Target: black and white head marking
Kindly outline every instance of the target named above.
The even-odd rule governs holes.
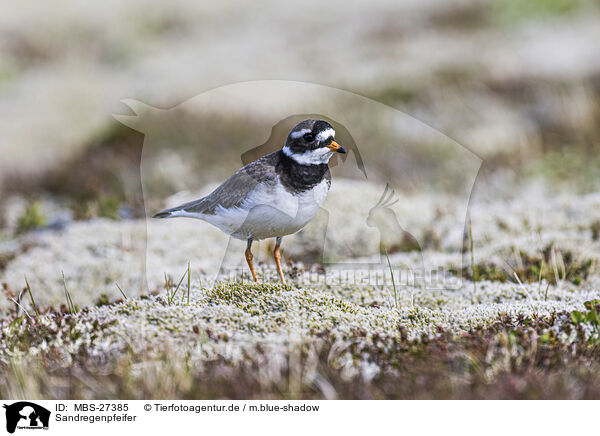
[[[331,125],[325,121],[321,120],[310,119],[301,122],[294,127],[290,133],[282,150],[285,155],[301,165],[318,165],[327,164],[329,160],[336,151],[330,148],[335,136],[335,131]],[[342,149],[338,152],[346,152]]]

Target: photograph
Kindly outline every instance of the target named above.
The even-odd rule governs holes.
[[[3,2],[0,15],[0,377],[0,431],[23,434],[41,428],[57,434],[140,431],[150,434],[198,429],[263,435],[282,430],[364,434],[404,422],[402,431],[478,434],[495,419],[494,431],[568,432],[592,430],[593,402],[537,400],[600,400],[600,3],[589,0],[431,0],[217,2],[129,0],[34,2]]]

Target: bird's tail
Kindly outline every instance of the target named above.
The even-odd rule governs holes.
[[[153,218],[163,219],[163,218],[186,217],[192,217],[197,218],[200,213],[202,212],[200,207],[206,198],[202,198],[202,199],[187,203],[181,205],[176,207],[164,210],[154,215]]]
[[[168,218],[172,216],[172,212],[167,210],[166,211],[160,212],[154,215],[153,216],[152,218],[160,219],[164,218]]]
[[[164,218],[170,218],[184,216],[186,215],[184,209],[183,209],[185,205],[181,206],[180,206],[162,211],[154,215],[153,218],[163,219]]]

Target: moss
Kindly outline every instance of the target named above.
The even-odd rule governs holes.
[[[206,295],[208,304],[217,305],[232,305],[252,315],[257,315],[267,312],[282,312],[289,309],[289,301],[281,298],[282,292],[289,291],[289,287],[281,285],[276,285],[265,283],[226,283],[219,283],[212,289],[208,291]]]
[[[411,235],[406,232],[403,232],[402,237],[398,242],[390,244],[386,247],[383,241],[381,242],[380,251],[381,254],[390,253],[390,254],[394,253],[403,252],[405,253],[417,251],[417,252],[421,252],[421,247],[418,241]]]
[[[597,299],[584,302],[585,311],[573,311],[570,318],[575,328],[575,329],[579,328],[578,334],[580,342],[588,344],[591,346],[596,346],[600,345],[600,300]],[[582,328],[584,325],[590,328],[583,332]]]
[[[525,2],[517,0],[501,0],[493,3],[493,7],[490,10],[491,16],[495,22],[507,25],[518,24],[525,20],[544,18],[558,16],[573,12],[579,7],[587,2],[584,0],[530,0]]]
[[[34,201],[29,204],[26,208],[24,212],[18,219],[16,230],[16,234],[20,234],[43,227],[46,223],[46,219],[41,210],[41,206],[39,202]]]
[[[117,196],[111,195],[102,195],[98,200],[98,216],[103,217],[114,219],[118,217],[119,208],[121,204],[121,200]]]
[[[309,307],[314,308],[311,310],[316,310],[323,309],[322,316],[331,316],[326,314],[326,312],[330,314],[332,310],[339,311],[350,314],[355,314],[359,312],[359,309],[356,305],[328,295],[326,298],[314,298],[311,291],[303,291],[302,293],[303,299],[301,304],[305,307]]]
[[[315,330],[285,354],[274,354],[265,345],[257,344],[248,349],[239,363],[234,363],[223,355],[195,366],[189,353],[180,356],[165,349],[150,359],[143,351],[127,350],[109,363],[99,363],[94,355],[82,352],[56,368],[48,357],[60,358],[60,354],[48,352],[34,363],[13,360],[3,365],[0,375],[0,395],[8,398],[17,387],[15,373],[26,373],[40,398],[100,398],[104,399],[169,397],[184,399],[257,399],[261,398],[284,399],[303,398],[386,399],[451,398],[455,399],[600,398],[599,358],[600,348],[581,339],[586,335],[584,324],[571,322],[572,313],[562,312],[541,317],[499,315],[489,326],[481,326],[457,335],[440,329],[433,337],[409,338],[402,326],[390,334],[370,333],[358,327],[344,333],[327,330]],[[69,321],[46,327],[30,328],[24,318],[18,318],[15,325],[22,333],[16,340],[20,347],[60,334],[74,341],[82,338],[82,332]],[[229,342],[229,336],[209,330],[203,332],[196,325],[192,331],[213,341]],[[71,377],[72,372],[85,369],[86,378]],[[576,342],[562,339],[556,330],[568,333]],[[590,302],[585,306],[596,311],[600,307],[599,302]],[[323,389],[320,380],[327,380],[328,389]],[[96,324],[90,327],[99,331],[104,326]],[[266,364],[270,369],[267,378],[263,372]]]
[[[597,241],[600,240],[600,220],[597,220],[592,223],[590,227],[592,238],[593,241]]]
[[[99,131],[89,139],[89,143],[81,152],[73,156],[58,168],[32,176],[27,176],[16,173],[7,178],[2,187],[3,191],[28,197],[43,192],[69,204],[77,219],[86,219],[91,217],[102,216],[115,218],[120,204],[126,203],[130,205],[134,216],[144,216],[144,208],[141,181],[139,176],[141,155],[144,135],[126,127],[115,121]]]
[[[512,262],[508,268],[499,266],[492,262],[484,262],[476,263],[473,267],[469,266],[463,267],[462,276],[471,280],[475,277],[479,280],[484,280],[504,282],[516,280],[515,273],[522,283],[536,283],[542,279],[554,285],[563,280],[579,285],[588,278],[595,264],[594,259],[582,258],[570,250],[560,249],[551,244],[543,249],[540,254],[531,254],[521,250],[516,250],[519,256],[518,262]]]
[[[470,267],[463,267],[463,277],[467,278],[472,281],[475,276],[477,281],[482,280],[497,281],[502,282],[506,282],[509,278],[508,274],[497,266],[493,264],[489,263],[478,263]]]
[[[404,105],[410,103],[416,100],[419,96],[417,90],[410,87],[403,86],[400,83],[392,85],[386,86],[379,89],[370,95],[370,98],[391,106]]]
[[[108,296],[106,293],[102,293],[98,299],[97,300],[95,304],[96,307],[100,307],[104,306],[109,305],[111,304]]]
[[[16,257],[16,253],[0,253],[0,272],[6,269],[7,265]]]
[[[79,220],[84,220],[96,217],[101,217],[113,219],[117,219],[119,216],[119,210],[122,203],[122,198],[119,196],[108,194],[102,194],[98,197],[83,201],[73,201],[71,204],[71,209],[74,213],[75,218]]]
[[[573,187],[580,192],[595,192],[598,188],[598,176],[600,173],[600,158],[595,150],[589,150],[584,144],[579,146],[575,145],[567,149],[559,147],[550,150],[544,154],[543,158],[532,162],[525,168],[525,174],[531,177],[537,177],[547,181],[551,181]]]

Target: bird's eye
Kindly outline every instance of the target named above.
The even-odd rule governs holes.
[[[306,133],[303,137],[307,142],[311,142],[314,141],[315,137],[314,135],[310,133]]]

